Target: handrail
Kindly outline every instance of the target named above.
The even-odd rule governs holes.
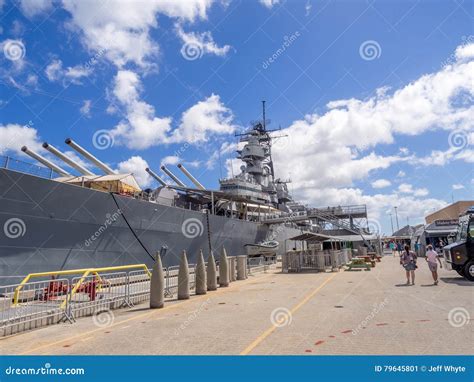
[[[85,278],[91,273],[95,275],[100,279],[99,272],[116,271],[139,268],[145,270],[149,277],[151,277],[151,273],[146,265],[147,264],[137,264],[133,265],[129,265],[108,267],[96,268],[90,268],[67,270],[48,272],[31,273],[26,276],[21,282],[15,290],[14,294],[13,305],[14,306],[18,305],[19,293],[23,287],[30,279],[35,277],[54,276],[64,275],[83,274],[77,283],[76,283],[71,292],[71,297],[75,294],[80,285]],[[67,302],[65,301],[63,305]]]

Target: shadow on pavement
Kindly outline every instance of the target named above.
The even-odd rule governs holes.
[[[474,283],[467,280],[463,278],[459,277],[441,277],[440,280],[446,283],[459,285],[460,286],[474,286]]]

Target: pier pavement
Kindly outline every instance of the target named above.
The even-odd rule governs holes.
[[[394,257],[385,257],[370,271],[351,272],[282,274],[278,269],[251,276],[247,280],[234,282],[228,287],[183,301],[167,301],[164,309],[149,310],[147,302],[129,309],[119,309],[93,317],[79,318],[75,324],[65,323],[0,339],[0,353],[5,354],[86,354],[232,354],[253,355],[304,354],[308,355],[329,354],[472,354],[474,307],[474,284],[462,279],[456,273],[441,269],[439,286],[433,286],[430,271],[422,258],[419,262],[415,286],[405,286],[404,272]]]

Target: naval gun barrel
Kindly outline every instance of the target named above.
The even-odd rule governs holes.
[[[58,166],[53,163],[47,159],[33,151],[28,149],[25,145],[21,149],[24,153],[28,155],[44,165],[62,176],[73,176],[65,170]]]
[[[151,176],[155,179],[163,186],[167,187],[168,185],[161,177],[149,168],[146,168],[145,171]]]
[[[49,144],[45,141],[42,146],[51,153],[63,161],[71,167],[75,169],[80,173],[84,175],[94,176],[96,174],[94,174],[86,168],[75,162],[53,146]]]
[[[80,154],[91,162],[97,167],[104,171],[107,175],[112,175],[117,173],[104,163],[98,159],[82,147],[69,138],[68,137],[65,141],[66,145],[67,144],[75,150]]]
[[[163,165],[161,166],[161,170],[167,174],[178,186],[182,187],[186,187],[186,185],[178,178],[168,169]]]
[[[183,172],[185,176],[189,178],[191,181],[198,189],[205,190],[205,187],[188,171],[182,164],[178,164],[177,167]]]

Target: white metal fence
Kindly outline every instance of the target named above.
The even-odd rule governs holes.
[[[350,249],[334,250],[327,250],[323,251],[319,250],[310,249],[306,250],[298,250],[286,252],[282,257],[282,272],[291,272],[314,271],[324,272],[328,270],[335,271],[344,265],[349,263],[352,258],[352,254]]]

